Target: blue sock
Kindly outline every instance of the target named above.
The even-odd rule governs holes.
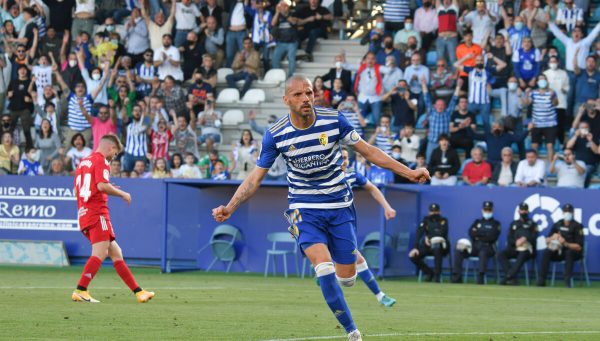
[[[381,291],[377,281],[369,268],[367,268],[363,270],[358,272],[358,274],[360,277],[372,292],[372,293],[376,295],[380,293]]]
[[[349,333],[357,329],[352,318],[351,314],[344,297],[343,292],[338,283],[334,272],[318,277],[321,289],[326,302],[339,322],[345,329],[347,333]]]

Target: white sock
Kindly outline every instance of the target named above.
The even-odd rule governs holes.
[[[377,300],[380,302],[385,295],[383,292],[379,292],[376,296]]]

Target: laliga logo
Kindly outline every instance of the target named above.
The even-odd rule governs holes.
[[[560,202],[554,198],[549,196],[542,196],[537,193],[530,196],[523,201],[525,203],[529,206],[530,215],[532,220],[538,224],[540,234],[540,238],[544,238],[541,233],[547,228],[549,228],[556,222],[557,222],[563,218],[563,213]],[[587,225],[582,219],[582,208],[574,208],[574,220],[582,223],[584,227],[584,235],[600,236],[600,213],[596,213],[590,216]],[[518,205],[514,212],[514,219],[519,219]]]

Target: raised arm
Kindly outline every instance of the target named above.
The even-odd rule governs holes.
[[[555,23],[551,22],[549,22],[549,28],[556,38],[564,44],[566,45],[568,41],[570,38],[565,35],[556,25]],[[598,26],[597,24],[596,29]]]
[[[32,60],[33,59],[35,58],[38,46],[39,38],[39,31],[37,27],[34,27],[33,30],[33,38],[32,45],[29,51],[29,56]],[[24,2],[23,0],[22,3]]]

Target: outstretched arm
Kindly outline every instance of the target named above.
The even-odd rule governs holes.
[[[421,168],[414,170],[412,170],[401,163],[395,160],[378,148],[370,145],[362,140],[353,145],[354,150],[364,156],[370,162],[378,166],[389,170],[414,182],[423,183],[431,179],[429,173],[425,168]]]
[[[267,173],[268,169],[257,167],[255,167],[249,175],[238,188],[227,206],[220,206],[212,210],[213,218],[218,222],[223,222],[229,218],[236,210],[256,192]]]

